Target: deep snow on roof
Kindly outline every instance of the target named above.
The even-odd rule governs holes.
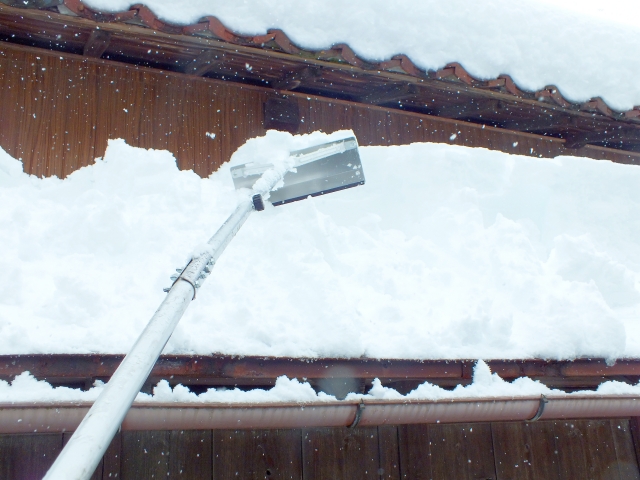
[[[142,22],[161,29],[165,25],[186,25],[196,27],[204,17],[213,17],[212,31],[227,41],[270,41],[267,32],[279,29],[286,39],[299,47],[316,51],[346,44],[355,54],[368,61],[383,62],[399,54],[406,55],[419,69],[436,71],[453,62],[458,62],[474,77],[485,80],[508,74],[522,90],[537,91],[554,84],[566,99],[573,102],[585,102],[600,96],[612,108],[625,112],[640,104],[640,86],[636,80],[640,73],[640,63],[635,52],[640,50],[640,31],[636,25],[620,19],[637,12],[637,6],[616,1],[613,6],[597,8],[593,2],[583,9],[567,8],[568,2],[555,2],[494,0],[478,3],[461,0],[438,0],[389,2],[385,0],[361,0],[344,3],[338,0],[297,2],[290,0],[275,2],[248,0],[241,2],[147,0],[142,3],[130,0],[67,0],[66,4],[82,14],[76,7],[82,3],[99,12],[122,12],[132,8],[138,9]]]
[[[416,144],[408,146],[360,148],[367,185],[254,214],[225,252],[170,340],[165,353],[216,353],[264,356],[440,359],[455,358],[511,358],[640,357],[639,231],[640,199],[640,168],[580,158],[535,159],[480,149],[434,144]],[[189,171],[179,171],[170,152],[136,149],[112,140],[104,158],[62,180],[23,175],[20,163],[0,151],[0,319],[0,350],[4,353],[126,353],[161,300],[174,268],[183,266],[194,246],[205,242],[237,203],[227,164],[206,180]],[[233,156],[231,164],[279,158],[296,149],[332,138],[321,133],[299,136],[272,131],[264,137],[251,140]]]

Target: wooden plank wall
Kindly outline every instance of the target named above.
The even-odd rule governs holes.
[[[115,478],[126,480],[157,478],[219,479],[371,480],[429,479],[440,480],[552,480],[579,479],[640,480],[640,475],[629,419],[608,420],[546,421],[531,423],[503,423],[389,426],[356,428],[322,428],[287,430],[177,431],[122,432],[117,435],[91,480]],[[40,479],[68,439],[70,434],[31,434],[27,435],[0,435],[0,477],[4,480]]]
[[[263,106],[268,99],[282,96],[274,90],[156,70],[0,42],[0,146],[12,156],[23,160],[25,171],[40,176],[56,175],[62,177],[104,155],[108,139],[123,138],[131,145],[145,148],[166,149],[175,154],[181,169],[192,169],[201,176],[208,176],[249,138],[263,134]],[[396,145],[428,141],[494,149],[525,155],[548,157],[560,155],[579,155],[628,163],[640,163],[640,154],[595,147],[566,150],[561,140],[378,107],[299,94],[291,93],[286,97],[297,103],[300,115],[299,134],[319,130],[327,132],[353,128],[361,145]],[[213,140],[207,134],[216,134]]]

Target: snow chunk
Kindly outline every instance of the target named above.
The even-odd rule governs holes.
[[[178,402],[219,403],[264,403],[287,402],[315,402],[336,401],[335,397],[322,392],[316,393],[307,381],[302,383],[295,379],[290,379],[285,376],[277,377],[274,387],[269,390],[255,389],[244,391],[236,388],[232,389],[210,389],[199,395],[192,394],[186,386],[178,385],[172,389],[166,380],[162,380],[153,390],[153,395],[139,394],[136,401],[149,401],[165,403]]]
[[[0,380],[0,403],[7,403],[30,402],[60,402],[83,401],[91,402],[95,401],[104,388],[104,384],[100,381],[96,381],[93,388],[87,391],[65,387],[53,387],[45,381],[39,381],[27,371],[21,374],[16,376],[11,383]]]

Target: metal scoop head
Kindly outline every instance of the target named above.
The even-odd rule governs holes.
[[[364,184],[365,180],[361,162],[358,151],[357,141],[354,136],[291,152],[290,156],[294,159],[295,171],[288,171],[283,178],[283,185],[276,189],[271,191],[268,201],[275,206],[303,199],[309,196],[317,196]],[[247,188],[251,189],[264,172],[272,168],[273,164],[262,164],[248,163],[230,168],[234,184],[236,189]]]

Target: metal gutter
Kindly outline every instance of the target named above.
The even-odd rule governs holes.
[[[577,397],[579,396],[573,396],[549,398],[549,402],[544,406],[544,412],[539,419],[545,420],[549,419],[608,418],[640,416],[640,397],[636,396],[602,396],[588,395]]]
[[[546,397],[455,399],[432,401],[374,400],[307,403],[214,404],[138,402],[133,405],[122,424],[122,430],[256,429],[367,426],[431,423],[455,423],[552,420],[587,418],[618,418],[640,416],[640,396],[621,396],[571,395],[569,396]],[[28,403],[0,404],[0,434],[63,432],[75,430],[90,407],[91,403],[43,403]]]

